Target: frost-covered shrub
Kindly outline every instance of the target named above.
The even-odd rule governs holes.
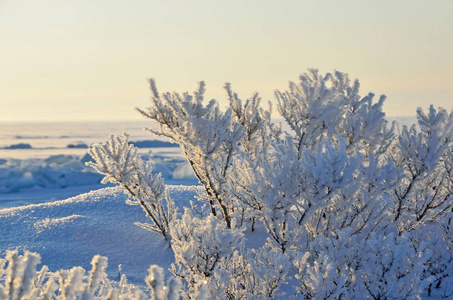
[[[137,148],[128,143],[128,136],[125,134],[122,139],[111,136],[109,141],[105,144],[100,144],[96,145],[90,149],[90,153],[97,163],[88,162],[87,164],[93,167],[96,171],[105,176],[102,182],[105,183],[110,182],[119,184],[120,188],[124,190],[136,200],[136,202],[128,201],[128,204],[135,205],[140,205],[152,221],[152,224],[135,223],[148,230],[160,233],[171,246],[170,224],[175,217],[175,210],[174,203],[167,193],[163,180],[160,174],[153,175],[151,172],[152,168],[150,161],[145,163],[137,153]]]
[[[202,220],[193,216],[189,209],[186,209],[182,217],[173,223],[171,232],[172,240],[172,248],[175,254],[175,262],[172,266],[172,272],[187,282],[188,290],[188,294],[193,294],[197,286],[201,283],[211,281],[221,261],[227,259],[233,254],[235,249],[241,245],[243,237],[243,233],[238,229],[228,230],[225,224],[211,215]]]
[[[453,139],[453,114],[448,114],[445,109],[436,110],[431,105],[427,115],[421,109],[417,109],[418,128],[415,124],[409,128],[404,126],[395,151],[391,153],[399,172],[400,183],[393,191],[395,206],[393,214],[400,230],[412,229],[427,221],[435,220],[451,208],[451,200],[453,193],[453,157],[451,146]]]
[[[320,75],[317,70],[312,70],[300,76],[300,83],[291,82],[288,91],[276,91],[277,109],[287,126],[275,124],[271,118],[272,105],[267,109],[262,108],[258,94],[245,101],[241,100],[227,82],[225,86],[230,106],[222,111],[216,99],[204,104],[205,83],[201,82],[194,94],[159,93],[154,80],[150,80],[152,94],[150,107],[138,111],[158,124],[158,129],[150,131],[179,144],[185,157],[205,191],[198,196],[201,202],[209,205],[207,210],[191,204],[181,215],[176,212],[160,177],[151,175],[151,166],[143,163],[125,138],[112,138],[107,144],[94,146],[91,153],[97,162],[91,164],[111,182],[116,182],[140,203],[151,220],[151,224],[140,226],[159,232],[173,249],[176,260],[171,272],[183,279],[183,296],[191,300],[198,291],[217,299],[259,298],[298,297],[326,299],[355,298],[416,298],[424,295],[451,296],[452,241],[451,224],[453,185],[453,155],[451,149],[453,129],[453,114],[431,106],[427,114],[421,109],[417,110],[418,124],[400,129],[395,122],[389,124],[383,111],[385,96],[373,103],[374,94],[359,96],[359,80],[351,81],[346,73],[337,72]]]
[[[39,254],[26,252],[22,256],[16,251],[7,251],[5,259],[0,259],[0,299],[19,300],[32,299],[53,299],[70,300],[81,299],[118,300],[123,299],[138,300],[142,299],[165,300],[175,300],[180,298],[180,281],[173,277],[169,278],[166,285],[164,281],[163,269],[157,266],[150,266],[149,275],[145,280],[150,290],[127,283],[127,278],[123,274],[119,282],[109,280],[105,272],[108,258],[97,255],[93,257],[91,271],[87,274],[83,267],[74,267],[69,270],[62,270],[55,272],[50,272],[47,266],[43,266],[40,271],[35,270],[41,259]]]
[[[327,238],[319,235],[311,244],[310,251],[299,255],[295,262],[299,273],[295,276],[300,282],[299,292],[306,298],[323,299],[345,299],[356,298],[359,294],[361,299],[401,299],[422,297],[423,293],[423,288],[427,281],[422,277],[430,254],[416,246],[407,234],[401,236],[391,233],[385,236],[372,233],[368,239],[358,239],[351,234],[351,230],[347,229],[334,238]]]

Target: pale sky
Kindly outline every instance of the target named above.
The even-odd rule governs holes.
[[[226,97],[222,87],[227,80],[244,100],[258,90],[264,101],[273,100],[273,91],[286,89],[289,81],[297,81],[300,74],[313,67],[324,73],[338,70],[360,79],[362,96],[370,92],[387,95],[385,110],[388,116],[414,116],[417,107],[432,104],[452,110],[453,106],[453,0],[413,0],[409,1],[389,0],[334,0],[330,1],[280,0],[179,1],[171,0],[109,0],[0,0],[0,121],[25,121],[143,120],[133,108],[149,106],[148,77],[156,78],[160,91],[193,91],[201,79],[207,82],[207,97],[224,101]]]

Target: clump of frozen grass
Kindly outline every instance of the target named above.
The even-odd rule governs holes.
[[[123,274],[120,282],[109,280],[105,272],[107,264],[107,258],[98,255],[94,256],[91,263],[92,268],[88,275],[82,267],[74,267],[69,270],[62,270],[55,272],[50,272],[47,266],[43,266],[39,272],[36,268],[40,261],[39,254],[28,252],[21,255],[16,251],[7,251],[5,259],[0,259],[0,299],[18,300],[27,299],[63,299],[67,300],[84,299],[94,299],[113,300],[126,299],[137,300],[142,299],[165,300],[174,300],[179,299],[180,291],[180,281],[173,277],[169,278],[168,283],[164,283],[163,269],[152,265],[149,270],[149,275],[146,280],[151,292],[143,288],[127,283],[127,279]]]

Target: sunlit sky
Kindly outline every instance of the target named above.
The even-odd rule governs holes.
[[[0,0],[0,121],[25,121],[143,120],[133,108],[149,106],[148,77],[156,78],[160,91],[193,91],[200,80],[207,82],[207,97],[225,101],[224,82],[230,82],[241,98],[248,98],[257,90],[265,101],[272,100],[274,89],[286,90],[289,81],[297,81],[300,74],[313,67],[323,73],[340,70],[361,81],[361,95],[371,92],[388,95],[385,110],[388,116],[413,116],[417,107],[432,104],[452,110],[453,106],[453,0],[410,0],[353,1],[257,0],[202,1],[146,0],[125,1],[121,0]]]

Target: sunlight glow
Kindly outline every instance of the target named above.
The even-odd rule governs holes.
[[[300,1],[293,0],[281,1],[229,1],[227,6],[223,1],[136,1],[133,6],[128,1],[117,0],[105,5],[105,1],[40,1],[23,0],[0,2],[0,117],[0,121],[55,120],[140,119],[133,108],[147,106],[149,96],[145,79],[151,77],[156,78],[161,91],[192,91],[200,80],[206,80],[209,98],[226,99],[222,86],[228,81],[243,99],[249,97],[257,90],[265,100],[272,100],[274,89],[286,89],[288,80],[297,81],[298,75],[314,66],[324,73],[339,70],[361,80],[363,96],[370,91],[376,94],[387,93],[386,111],[388,115],[414,115],[417,106],[431,104],[452,108],[453,80],[453,1],[443,0],[430,3],[423,1]]]

